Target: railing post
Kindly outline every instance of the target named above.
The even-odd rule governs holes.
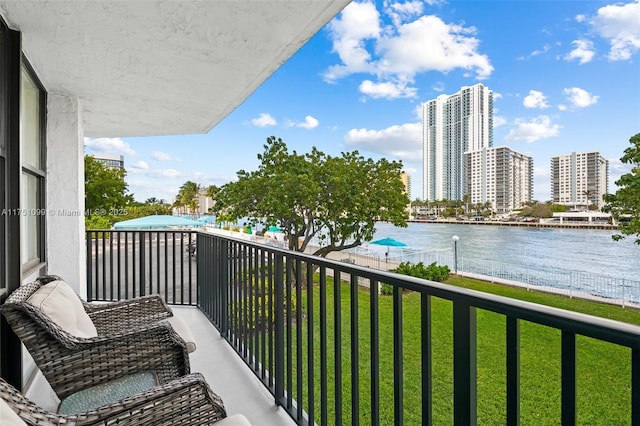
[[[402,289],[398,285],[394,285],[393,292],[393,343],[394,377],[394,424],[399,425],[403,424],[403,410],[404,406],[403,401],[404,376],[403,369],[403,347],[402,338],[403,333],[402,320],[403,316],[402,309]]]
[[[221,267],[218,268],[218,283],[219,305],[220,324],[221,330],[221,336],[228,340],[229,334],[229,310],[228,303],[230,266],[229,259],[229,243],[225,240],[219,239],[217,242],[217,252]]]
[[[520,424],[520,326],[518,318],[513,316],[506,316],[506,379],[507,401],[506,405],[507,413],[507,424],[515,426]]]
[[[454,346],[454,426],[472,426],[477,424],[477,363],[476,352],[477,348],[476,333],[476,309],[468,304],[460,301],[453,301],[453,316],[454,328],[453,332]]]
[[[576,424],[576,335],[571,332],[563,330],[561,334],[561,355],[562,359],[561,364],[561,415],[562,419],[561,422],[563,426],[570,426]]]
[[[274,349],[275,367],[275,401],[277,405],[286,406],[285,393],[285,377],[284,358],[285,354],[284,323],[284,311],[281,307],[285,305],[284,294],[284,278],[283,259],[281,254],[275,255],[274,304],[275,322],[274,326],[275,342]]]
[[[143,230],[138,232],[139,238],[139,266],[140,276],[139,280],[140,286],[140,296],[144,296],[145,294],[146,279],[145,272],[146,265],[145,258],[146,238],[146,234]],[[103,253],[103,257],[106,255]]]
[[[640,348],[632,348],[631,357],[631,394],[632,392],[631,401],[632,410],[631,415],[631,424],[634,426],[640,425]]]

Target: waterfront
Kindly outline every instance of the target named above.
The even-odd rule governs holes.
[[[478,225],[466,225],[426,222],[428,223],[409,223],[407,228],[399,228],[387,223],[377,223],[374,240],[391,237],[408,245],[402,248],[391,247],[390,256],[426,251],[452,251],[453,247],[452,235],[459,235],[458,252],[460,258],[476,262],[497,262],[511,265],[515,268],[522,268],[570,274],[574,272],[607,276],[621,279],[640,280],[640,245],[634,244],[632,237],[616,242],[610,236],[616,232],[610,230],[490,226]],[[362,250],[383,256],[387,248],[365,243]]]

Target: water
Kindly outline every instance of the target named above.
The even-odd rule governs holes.
[[[633,239],[627,238],[621,241],[612,240],[613,231],[607,230],[471,225],[432,223],[410,223],[407,228],[399,228],[387,223],[378,223],[374,240],[390,237],[405,243],[406,247],[391,247],[389,252],[391,257],[403,252],[446,250],[450,252],[453,248],[452,235],[459,235],[458,248],[459,258],[480,262],[499,262],[526,269],[550,271],[568,274],[578,272],[631,280],[640,280],[640,245],[634,244]],[[368,244],[367,249],[383,256],[387,248]]]

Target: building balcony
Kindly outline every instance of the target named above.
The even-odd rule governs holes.
[[[640,424],[640,327],[437,283],[285,250],[254,242],[200,232],[150,231],[87,232],[87,296],[92,301],[110,301],[157,293],[192,327],[199,348],[192,355],[192,371],[202,371],[215,392],[222,397],[230,414],[242,413],[256,424],[441,424],[472,425],[489,421],[509,425],[535,421],[531,415],[542,410],[556,414],[555,422],[565,425],[575,424],[585,409],[584,397],[593,391],[583,377],[584,340],[597,341],[628,353],[629,369],[625,370],[621,404],[627,407],[626,422]],[[544,379],[554,383],[553,405],[531,406],[538,384],[530,385],[530,371],[521,367],[521,360],[531,358],[531,326],[552,330],[558,350],[544,356],[560,367]],[[487,345],[486,323],[489,317],[504,324],[501,335],[490,339],[498,345]],[[484,394],[489,382],[502,389],[498,398]],[[595,413],[604,423],[610,418],[607,412]],[[608,372],[601,370],[592,372],[606,381]],[[196,253],[188,253],[189,241],[195,242]],[[447,359],[442,369],[443,349]],[[382,286],[388,295],[378,294]]]

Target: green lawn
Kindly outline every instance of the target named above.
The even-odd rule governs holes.
[[[592,425],[630,425],[630,349],[579,336],[577,341],[578,423]],[[560,331],[521,321],[521,425],[560,425]],[[479,310],[477,314],[478,358],[478,425],[505,425],[505,319],[502,315]],[[433,387],[433,425],[453,424],[452,303],[442,299],[432,298]],[[420,363],[420,295],[412,292],[403,294],[404,403],[405,425],[421,424]],[[461,278],[449,278],[451,284],[623,321],[640,324],[640,312],[608,305]],[[392,297],[379,296],[380,350],[380,421],[382,425],[393,424],[393,376]],[[358,325],[360,401],[360,423],[370,424],[370,297],[368,291],[358,290]],[[340,286],[342,372],[342,407],[344,424],[351,424],[351,368],[350,289],[346,283]],[[308,317],[292,329],[294,398],[308,408],[306,380]],[[334,424],[335,400],[334,292],[332,280],[328,278],[327,306],[328,352],[328,424]],[[320,424],[320,382],[319,289],[317,285],[313,289],[313,316],[315,421]],[[297,361],[295,354],[297,332],[301,332],[304,390],[300,396],[295,390]],[[305,289],[302,304],[307,312],[308,303]]]

